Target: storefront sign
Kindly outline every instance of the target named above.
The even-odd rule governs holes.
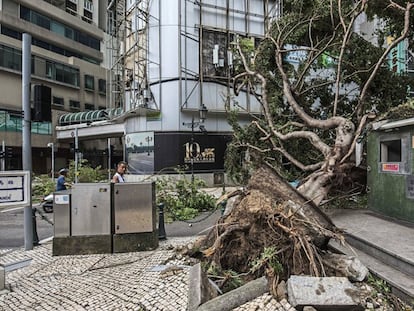
[[[215,148],[206,148],[202,151],[199,144],[196,142],[192,142],[194,143],[187,143],[184,145],[185,149],[185,155],[184,162],[187,163],[191,163],[192,160],[193,162],[194,163],[214,163],[215,161]]]
[[[382,166],[382,171],[387,172],[399,172],[400,168],[400,167],[399,163],[383,163]]]

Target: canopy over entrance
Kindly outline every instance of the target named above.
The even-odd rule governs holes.
[[[65,114],[61,116],[58,121],[58,125],[62,126],[67,125],[85,123],[89,123],[97,121],[107,120],[120,115],[124,112],[122,108],[109,108],[107,109],[81,112],[71,113]]]

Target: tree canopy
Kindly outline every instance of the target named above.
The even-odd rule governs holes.
[[[239,125],[234,113],[228,118],[234,129],[234,139],[228,149],[226,167],[234,178],[241,180],[248,177],[249,168],[239,155],[247,153],[253,167],[266,162],[286,178],[302,180],[298,190],[318,204],[334,185],[339,186],[355,166],[353,155],[355,146],[366,126],[377,115],[406,101],[410,89],[414,87],[413,79],[405,73],[391,70],[388,61],[389,54],[400,44],[411,42],[413,24],[412,19],[414,3],[403,1],[340,1],[285,0],[283,16],[275,20],[259,47],[255,49],[253,62],[249,56],[252,47],[239,40],[237,45],[242,65],[234,80],[234,91],[246,90],[257,97],[263,111],[263,116],[253,116],[253,121],[245,127]]]

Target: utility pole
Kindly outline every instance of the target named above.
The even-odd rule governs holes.
[[[22,101],[24,118],[23,127],[22,147],[23,159],[23,170],[28,171],[29,184],[28,195],[28,206],[25,206],[24,211],[24,240],[25,250],[33,250],[33,227],[32,218],[33,214],[32,209],[32,200],[31,196],[32,192],[32,184],[31,180],[32,166],[31,129],[31,118],[30,95],[31,67],[31,35],[23,32],[22,45]]]
[[[3,139],[2,144],[2,151],[1,151],[3,156],[1,158],[1,171],[5,171],[5,163],[6,153],[5,142]]]

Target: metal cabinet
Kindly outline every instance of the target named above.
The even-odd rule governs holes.
[[[109,235],[111,234],[111,189],[110,184],[92,183],[84,183],[80,184],[75,184],[72,189],[71,228],[72,236]]]
[[[71,199],[70,190],[65,190],[63,191],[56,192],[53,194],[54,228],[54,237],[66,237],[71,235],[70,228]]]
[[[138,233],[147,232],[154,232],[156,228],[155,201],[155,182],[149,182],[147,183],[120,183],[114,184],[113,194],[114,206],[114,233],[117,234]]]

